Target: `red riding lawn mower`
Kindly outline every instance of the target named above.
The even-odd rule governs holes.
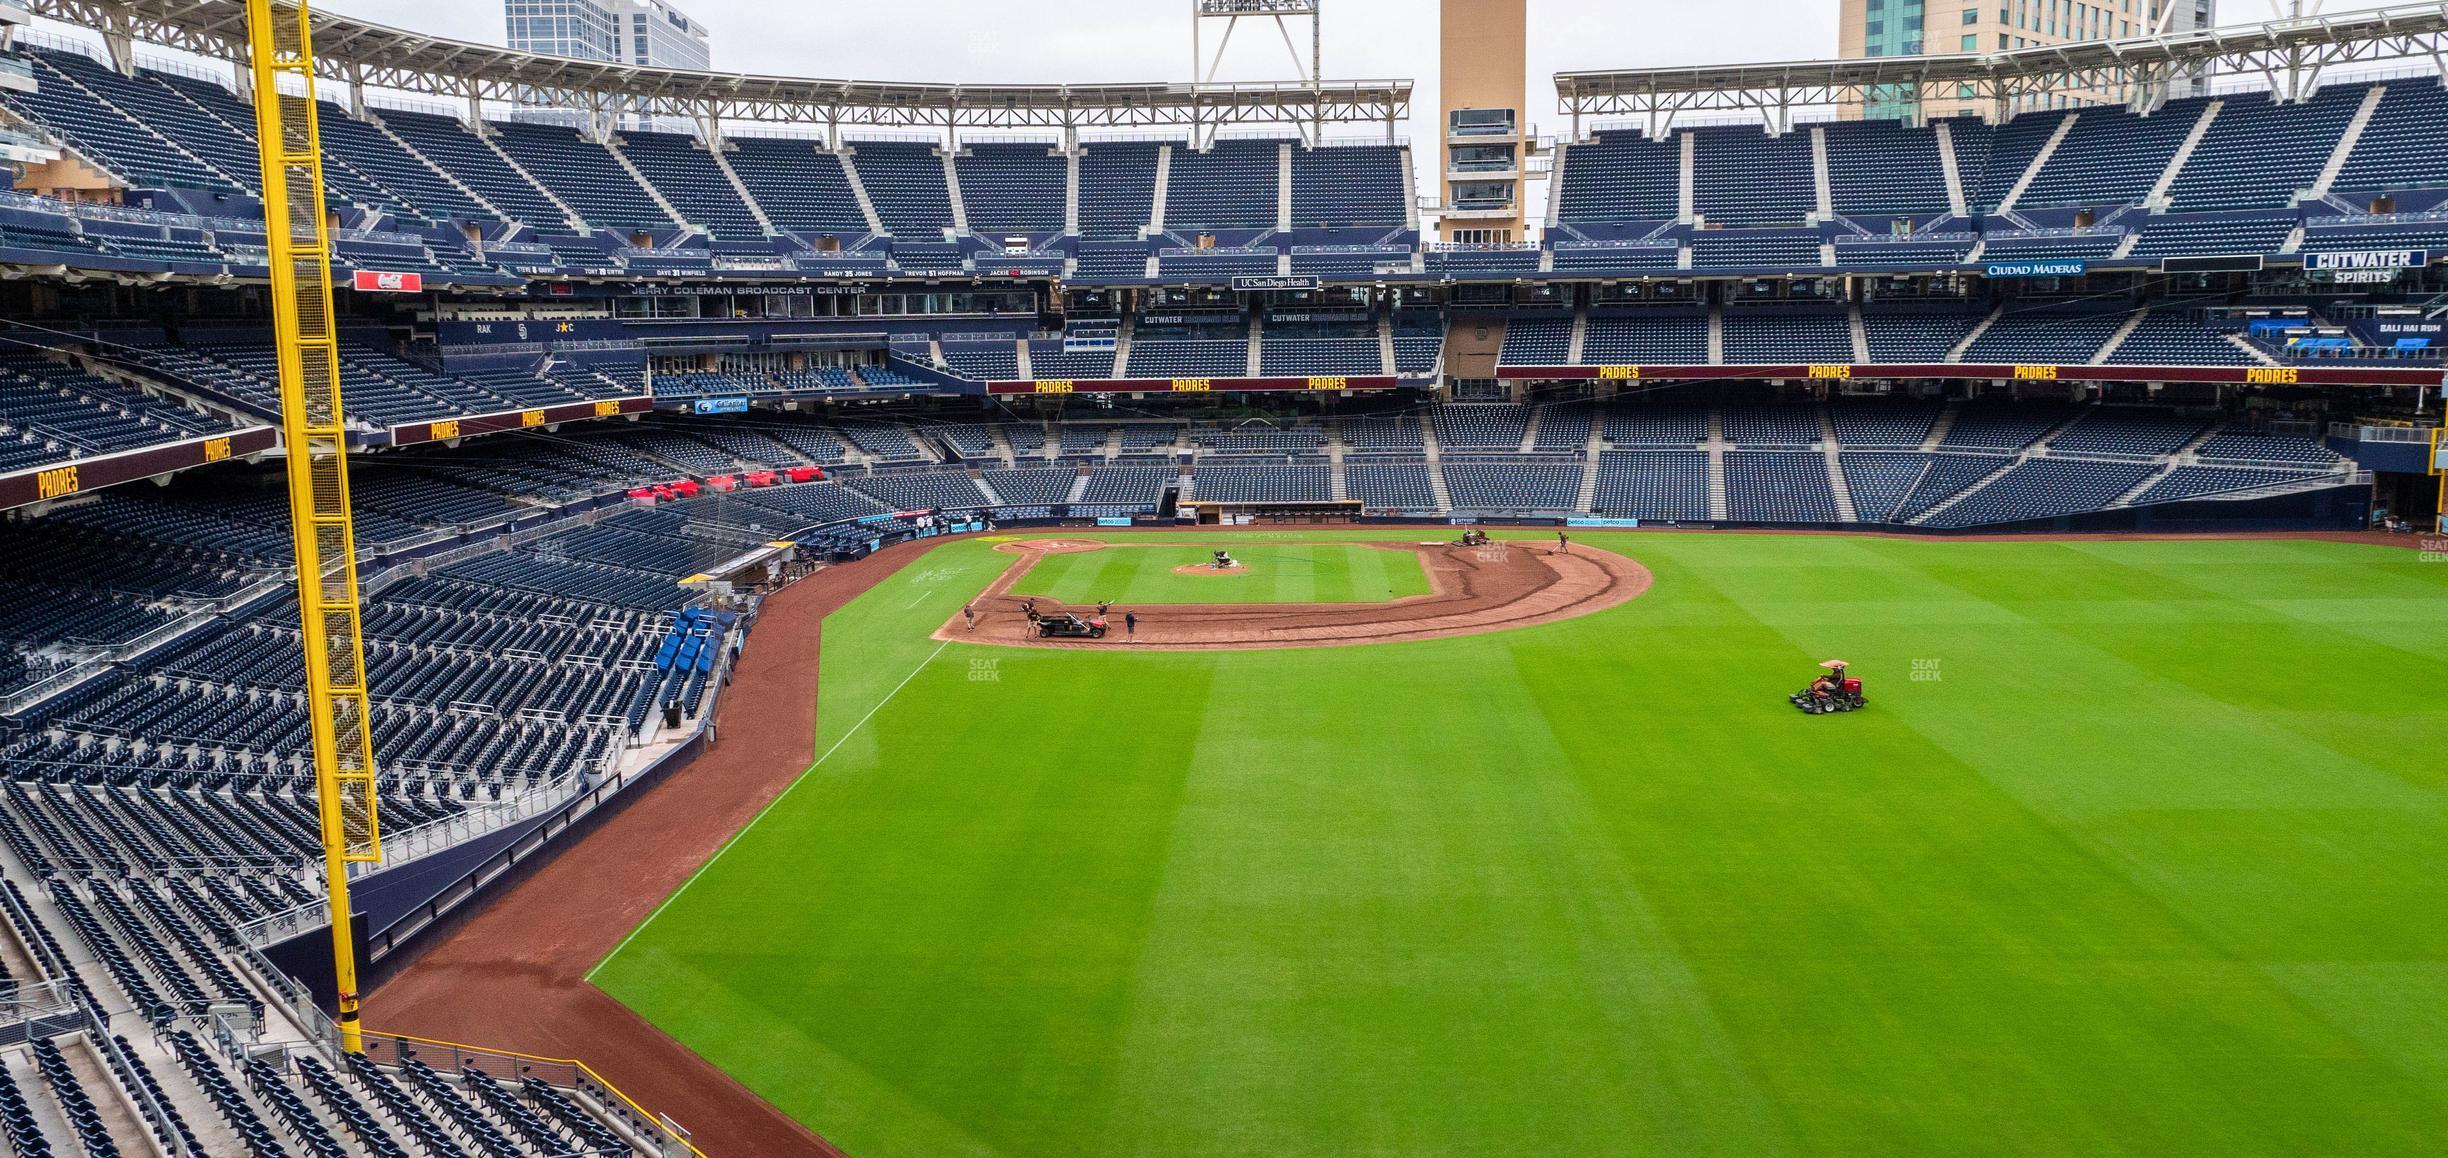
[[[1847,676],[1848,664],[1840,660],[1831,660],[1820,665],[1827,673],[1813,680],[1809,686],[1788,698],[1804,714],[1826,714],[1857,711],[1867,706],[1862,680]]]

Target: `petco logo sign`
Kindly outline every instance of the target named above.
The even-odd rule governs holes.
[[[405,273],[359,270],[354,273],[354,289],[359,292],[378,293],[417,293],[422,291],[422,275],[418,273]]]
[[[2420,269],[2430,264],[2431,256],[2427,251],[2360,251],[2355,252],[2315,253],[2305,255],[2305,269],[2312,270],[2351,271]]]

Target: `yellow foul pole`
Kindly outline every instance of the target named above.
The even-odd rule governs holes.
[[[307,10],[302,0],[246,0],[282,403],[282,423],[296,560],[307,692],[337,979],[336,1019],[344,1050],[363,1051],[347,865],[380,861],[370,715],[361,633],[330,256]]]
[[[2438,476],[2438,498],[2435,507],[2435,532],[2448,536],[2448,426],[2434,430],[2431,449],[2431,471]],[[2448,400],[2448,379],[2443,379],[2443,398]]]

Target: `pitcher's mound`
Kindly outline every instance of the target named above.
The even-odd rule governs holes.
[[[1250,569],[1247,565],[1236,562],[1229,567],[1219,568],[1211,564],[1194,564],[1179,566],[1172,569],[1172,573],[1180,575],[1197,575],[1220,576],[1248,574]]]

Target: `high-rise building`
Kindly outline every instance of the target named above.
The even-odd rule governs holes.
[[[1527,75],[1526,0],[1442,0],[1440,89],[1443,108],[1438,129],[1443,149],[1441,237],[1447,242],[1481,243],[1526,241],[1524,214],[1530,153],[1537,143],[1523,116]]]
[[[2216,25],[2216,0],[1840,0],[1840,54],[1847,58],[2000,52],[2081,42],[2190,31]],[[1846,110],[1875,120],[1981,114],[1981,96],[1967,87],[1951,94],[1873,93],[1859,110]],[[2016,110],[2127,101],[2132,94],[2072,91],[2032,98]],[[2184,95],[2191,82],[2180,82],[2170,95]]]
[[[651,67],[703,70],[711,66],[710,34],[706,27],[664,0],[505,0],[508,47],[517,51]],[[523,102],[519,119],[569,121],[581,115],[540,102]]]

